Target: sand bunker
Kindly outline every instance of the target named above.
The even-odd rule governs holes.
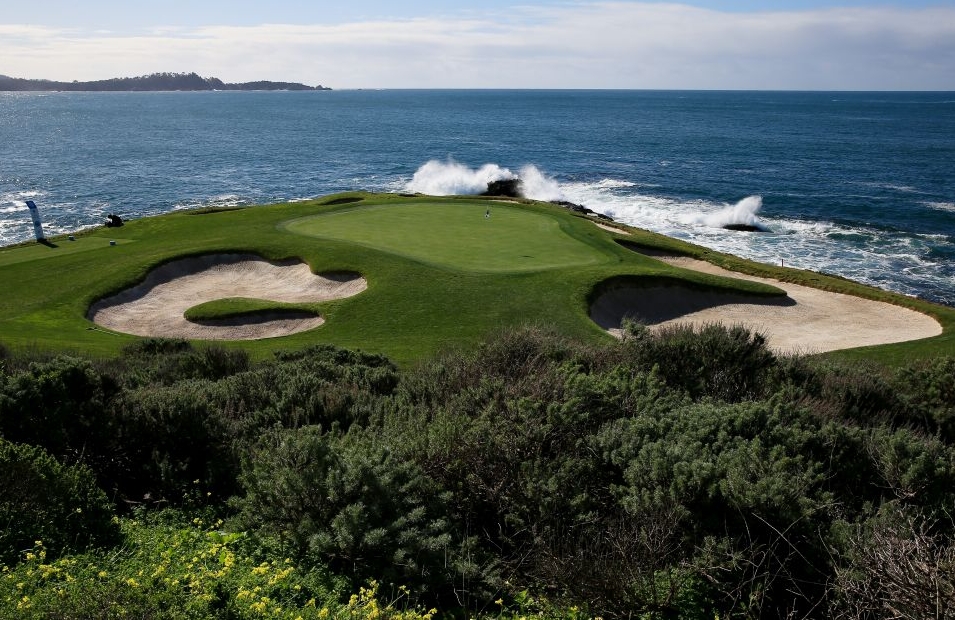
[[[141,284],[95,303],[90,309],[88,318],[101,326],[117,331],[141,336],[217,340],[247,340],[283,336],[312,329],[324,323],[321,317],[289,314],[257,315],[209,324],[199,324],[186,319],[183,314],[188,308],[210,301],[226,298],[250,298],[292,303],[320,302],[352,296],[368,288],[366,281],[355,273],[314,275],[306,264],[299,261],[270,262],[254,255],[242,254],[224,254],[187,258],[169,262],[153,270]]]
[[[668,286],[644,288],[633,287],[607,291],[591,307],[591,319],[619,337],[623,318],[631,317],[655,329],[676,324],[691,324],[697,327],[707,324],[741,325],[766,336],[769,347],[780,353],[817,353],[841,349],[914,340],[942,334],[941,324],[929,316],[900,306],[729,271],[706,262],[690,258],[653,253],[653,257],[675,266],[727,277],[764,282],[787,292],[787,297],[767,298],[748,295],[705,291],[679,286]]]

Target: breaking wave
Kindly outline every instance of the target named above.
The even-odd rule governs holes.
[[[486,191],[490,182],[521,178],[521,192],[527,198],[550,201],[565,199],[558,182],[532,165],[525,165],[516,174],[509,169],[492,163],[485,164],[479,168],[475,169],[452,160],[445,161],[430,160],[418,169],[411,180],[405,187],[405,191],[437,196],[454,195],[477,195]]]
[[[937,255],[955,255],[955,247],[946,235],[918,235],[861,224],[855,225],[824,220],[775,215],[763,216],[764,197],[757,195],[744,197],[735,203],[657,195],[657,186],[612,178],[562,182],[532,165],[523,166],[516,172],[492,162],[475,169],[451,160],[444,162],[432,160],[419,168],[404,190],[434,195],[479,194],[485,191],[489,182],[521,178],[524,197],[552,201],[564,200],[579,204],[621,222],[690,241],[700,245],[765,263],[778,264],[840,275],[865,283],[910,295],[950,289],[955,279],[951,261],[938,261]],[[755,235],[724,230],[731,225],[751,226],[768,233]],[[926,207],[949,212],[949,203],[932,203]],[[943,294],[932,298],[951,304],[955,299]]]
[[[727,206],[713,213],[701,214],[695,218],[695,222],[716,228],[721,228],[732,225],[742,225],[754,227],[765,231],[769,231],[759,220],[756,215],[762,206],[762,197],[757,195],[744,198],[735,204]]]

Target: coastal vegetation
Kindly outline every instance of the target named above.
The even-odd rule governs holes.
[[[0,517],[3,521],[0,618],[152,617],[221,618],[429,617],[433,615],[570,618],[887,617],[892,609],[910,618],[951,604],[955,462],[955,357],[924,360],[895,369],[829,360],[777,357],[747,330],[719,328],[654,333],[633,325],[624,340],[588,344],[541,327],[503,330],[472,350],[445,354],[402,370],[380,356],[320,344],[256,361],[241,351],[171,340],[140,340],[109,360],[70,355],[4,353],[0,375]]]
[[[783,270],[706,252],[708,261],[911,306],[936,316],[945,331],[933,339],[814,356],[780,355],[761,336],[737,325],[655,329],[629,322],[616,340],[588,319],[588,301],[614,278],[668,280],[766,297],[780,295],[773,286],[677,269],[620,243],[703,257],[701,248],[631,229],[614,232],[552,205],[505,201],[347,194],[314,201],[226,211],[182,212],[0,251],[0,555],[0,619],[12,618],[409,618],[796,618],[951,617],[955,612],[955,363],[952,310],[818,274]],[[368,289],[351,297],[310,305],[227,297],[189,309],[198,320],[219,320],[280,311],[319,313],[327,322],[316,329],[279,338],[218,343],[138,337],[99,328],[85,317],[91,304],[144,280],[154,268],[185,256],[253,254],[270,260],[303,259],[315,273],[361,273]]]
[[[331,90],[320,85],[314,87],[292,82],[258,81],[239,83],[226,83],[215,77],[204,78],[194,73],[178,73],[162,72],[141,76],[89,81],[64,81],[18,78],[0,75],[0,91],[22,91],[106,92],[174,91],[279,90],[307,91],[314,90]]]

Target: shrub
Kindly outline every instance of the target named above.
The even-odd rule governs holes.
[[[240,349],[229,349],[219,346],[208,346],[197,350],[187,341],[180,339],[149,338],[135,343],[124,348],[122,357],[113,365],[113,371],[120,379],[123,385],[132,388],[158,384],[170,385],[178,381],[194,379],[205,379],[214,380],[223,378],[250,369],[250,359],[248,353]]]
[[[411,462],[401,460],[385,446],[365,437],[334,437],[315,426],[292,430],[277,430],[264,436],[241,475],[246,496],[237,502],[241,510],[240,523],[284,538],[298,550],[299,556],[312,555],[336,571],[358,580],[373,578],[410,585],[421,592],[451,581],[456,571],[468,570],[456,553],[456,547],[446,515],[445,498],[433,481]]]
[[[340,604],[344,583],[330,576],[322,567],[308,569],[274,553],[272,549],[250,545],[245,534],[221,532],[221,522],[204,523],[199,517],[190,522],[176,512],[141,512],[120,522],[126,543],[121,549],[106,553],[98,551],[51,560],[41,558],[43,547],[33,548],[26,560],[0,576],[0,616],[3,620],[104,618],[171,619],[250,619],[266,617],[289,620],[299,617],[320,620],[347,608]]]
[[[920,362],[904,368],[900,371],[895,383],[895,387],[910,410],[910,421],[931,433],[937,433],[948,442],[955,442],[955,357],[943,357]]]
[[[776,365],[776,358],[768,348],[764,337],[741,326],[725,327],[719,324],[706,325],[697,330],[691,325],[679,325],[666,328],[655,333],[638,325],[630,324],[626,327],[623,349],[630,361],[645,369],[657,367],[662,377],[668,385],[685,390],[693,397],[707,396],[730,402],[737,402],[762,396],[769,371]]]
[[[69,461],[83,460],[95,468],[97,459],[108,458],[106,447],[110,440],[112,421],[107,411],[108,404],[120,388],[110,377],[97,372],[89,361],[67,356],[58,356],[49,361],[30,363],[26,369],[5,377],[0,374],[0,435],[11,441],[42,446],[53,454]]]
[[[917,510],[907,509],[897,504],[887,504],[879,515],[865,523],[852,526],[837,564],[836,577],[833,581],[830,617],[844,619],[892,617],[897,618],[930,618],[949,619],[955,617],[955,542],[951,535],[951,524],[940,529],[937,523]]]
[[[0,563],[12,563],[19,559],[22,551],[33,548],[36,540],[53,555],[69,550],[81,551],[92,545],[108,545],[117,541],[118,530],[113,520],[112,508],[105,494],[96,485],[93,474],[83,465],[63,465],[40,448],[13,443],[0,439]]]
[[[115,428],[113,440],[117,456],[103,475],[115,485],[116,490],[127,500],[178,504],[200,487],[221,497],[234,490],[234,481],[238,471],[237,459],[230,452],[230,439],[222,428],[217,405],[209,396],[211,384],[205,381],[180,381],[170,386],[144,387],[126,391],[116,399],[112,410]]]

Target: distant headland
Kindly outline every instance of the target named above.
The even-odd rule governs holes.
[[[175,73],[163,72],[138,77],[114,78],[103,80],[66,82],[41,79],[14,78],[0,74],[0,91],[80,91],[107,92],[182,91],[227,91],[280,90],[299,91],[332,90],[321,85],[312,87],[305,84],[290,82],[259,81],[239,83],[226,83],[216,77],[204,78],[195,73]]]

